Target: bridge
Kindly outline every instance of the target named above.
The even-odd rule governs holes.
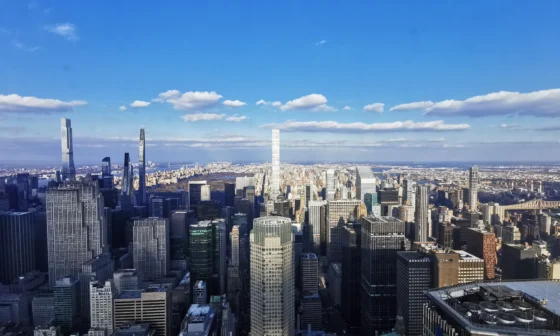
[[[560,208],[560,201],[547,201],[540,199],[536,199],[527,202],[510,205],[505,206],[501,206],[501,209],[505,211],[512,210],[538,210],[549,209]]]

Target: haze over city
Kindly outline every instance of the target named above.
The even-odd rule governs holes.
[[[0,162],[56,164],[60,116],[73,119],[76,164],[93,164],[106,155],[116,156],[136,145],[137,128],[146,127],[148,156],[155,161],[269,161],[270,128],[279,128],[283,133],[282,151],[284,160],[295,161],[555,161],[560,152],[556,136],[560,111],[559,69],[560,47],[554,42],[560,29],[556,16],[560,5],[557,1],[521,2],[487,1],[415,3],[375,2],[361,3],[307,2],[189,2],[81,3],[62,1],[2,1],[0,13],[0,122]]]

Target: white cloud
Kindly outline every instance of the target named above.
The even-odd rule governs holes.
[[[278,105],[282,111],[289,110],[308,110],[320,112],[328,112],[337,110],[332,107],[327,105],[327,99],[324,95],[320,94],[310,94],[290,101],[280,106],[279,102],[275,102],[271,104],[274,106]]]
[[[424,147],[424,145],[422,144],[403,144],[399,145],[399,147],[404,148],[417,148]]]
[[[257,100],[256,105],[266,105],[270,104],[266,101],[262,99],[258,101]]]
[[[282,106],[282,103],[279,101],[275,101],[270,104],[274,107],[278,107]]]
[[[441,147],[446,148],[463,148],[466,147],[462,144],[445,144]]]
[[[447,124],[442,120],[423,122],[417,122],[409,120],[407,121],[399,121],[387,123],[378,123],[368,124],[360,122],[350,123],[341,123],[334,121],[306,121],[302,122],[296,121],[288,121],[278,124],[266,124],[261,126],[261,128],[277,128],[285,131],[314,132],[328,132],[351,133],[378,132],[400,132],[437,131],[459,131],[471,128],[469,124]]]
[[[311,111],[316,112],[333,112],[337,111],[337,109],[331,106],[324,104],[322,105],[320,105],[312,109],[311,110]]]
[[[244,116],[240,116],[236,114],[233,114],[235,115],[229,117],[224,120],[232,122],[239,122],[248,119],[248,117]]]
[[[225,100],[223,103],[223,105],[225,105],[229,107],[240,107],[248,104],[245,104],[247,103],[237,100]]]
[[[143,108],[148,106],[152,103],[144,101],[137,100],[130,104],[131,107],[138,108]]]
[[[127,107],[123,105],[124,106],[120,106],[119,109],[120,111],[124,111],[127,110]]]
[[[169,90],[160,94],[152,101],[161,102],[166,102],[173,105],[174,108],[178,110],[183,110],[202,109],[214,105],[223,97],[212,90],[212,92],[206,91],[192,91],[181,94],[178,90]]]
[[[391,143],[400,142],[404,142],[409,141],[405,138],[393,138],[385,140],[383,142]]]
[[[500,124],[500,128],[511,129],[518,129],[522,127],[518,124]]]
[[[430,107],[434,105],[434,103],[430,101],[422,101],[420,102],[416,102],[404,104],[397,105],[391,108],[390,111],[405,111],[412,110],[425,109]]]
[[[34,46],[26,45],[25,44],[17,40],[13,42],[14,47],[15,47],[19,49],[31,52],[33,52],[37,51],[41,49],[42,48],[38,46]]]
[[[159,94],[157,98],[153,99],[152,100],[152,101],[157,102],[165,102],[166,100],[176,98],[180,96],[180,91],[176,90],[169,90],[165,92]]]
[[[315,43],[316,47],[317,46],[325,44],[327,42],[326,40],[322,40]]]
[[[431,138],[433,139],[429,139],[426,141],[431,142],[445,142],[446,139],[444,138]]]
[[[400,105],[393,108],[396,109],[400,106],[399,110],[404,110],[403,106],[413,106],[420,107],[424,109],[425,114],[440,116],[459,116],[463,115],[473,117],[499,116],[508,115],[528,115],[540,117],[555,117],[560,116],[560,89],[549,89],[526,93],[503,91],[468,98],[464,100],[458,100],[450,99],[434,103],[430,102],[418,102]]]
[[[205,113],[197,113],[193,114],[186,114],[182,117],[185,122],[189,122],[208,121],[212,121],[221,120],[225,118],[226,116],[225,114]]]
[[[79,40],[79,38],[76,25],[69,23],[60,23],[53,26],[46,26],[45,29],[50,32],[58,35],[65,38],[70,41],[75,41]]]
[[[384,111],[384,104],[382,103],[373,103],[375,104],[370,104],[363,107],[363,110],[366,111],[375,112],[380,113]]]
[[[42,113],[57,112],[72,111],[74,107],[82,106],[87,104],[87,101],[76,100],[67,102],[55,99],[46,99],[29,96],[20,96],[16,94],[2,95],[0,93],[0,112],[11,112]]]
[[[349,106],[344,106],[343,110],[346,111],[352,110],[353,109]]]

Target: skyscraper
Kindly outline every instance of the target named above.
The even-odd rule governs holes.
[[[61,327],[66,334],[74,330],[78,327],[81,308],[80,305],[80,282],[75,277],[69,276],[56,280],[54,288],[54,324]]]
[[[358,224],[344,226],[341,231],[342,272],[341,291],[341,304],[343,317],[353,333],[357,333],[360,326],[360,289],[361,245],[361,225]]]
[[[420,242],[426,242],[431,235],[429,228],[428,195],[428,187],[418,184],[416,194],[415,221],[415,241]]]
[[[33,230],[34,218],[33,213],[27,212],[0,212],[0,282],[9,285],[14,280],[28,272],[35,270],[34,232]]]
[[[272,157],[271,180],[271,195],[273,199],[281,192],[280,187],[280,130],[276,129],[272,129]]]
[[[309,240],[312,241],[313,251],[316,255],[321,255],[321,230],[322,224],[324,227],[325,215],[321,210],[323,206],[328,203],[325,201],[310,201],[309,204],[309,236]]]
[[[71,119],[61,118],[61,136],[62,158],[62,173],[61,171],[63,181],[69,180],[71,181],[75,180],[75,169],[73,155],[73,147],[72,134]]]
[[[356,167],[356,198],[360,200],[365,201],[365,194],[368,193],[372,194],[376,194],[376,187],[377,181],[370,167]]]
[[[363,217],[361,221],[361,246],[362,250],[361,265],[361,329],[362,335],[372,335],[376,332],[389,331],[395,326],[397,313],[397,252],[404,250],[406,243],[404,222],[392,217]]]
[[[80,289],[81,293],[81,315],[82,321],[90,321],[90,282],[97,281],[102,284],[113,276],[114,267],[114,263],[109,253],[104,253],[84,263],[81,268],[81,273],[79,277],[80,283],[83,284]]]
[[[401,251],[397,253],[397,303],[399,316],[403,317],[405,335],[423,335],[423,323],[422,308],[424,303],[427,302],[424,292],[430,289],[432,284],[431,271],[431,263],[430,259],[427,255],[413,251]]]
[[[478,167],[474,166],[469,169],[469,204],[471,211],[477,211],[478,207],[478,182],[479,184],[478,175]]]
[[[341,249],[339,233],[343,226],[351,219],[355,220],[359,219],[359,209],[362,202],[359,200],[339,200],[335,201],[328,201],[327,206],[326,221],[327,251],[327,255],[329,262],[341,262]]]
[[[67,182],[56,188],[48,189],[46,195],[47,228],[49,284],[52,289],[56,280],[69,275],[77,277],[80,273],[82,264],[104,252],[108,246],[108,235],[104,211],[103,198],[99,191],[98,181],[84,180]]]
[[[295,295],[293,243],[291,220],[287,218],[273,216],[254,219],[254,226],[250,236],[251,251],[250,256],[251,277],[250,284],[251,335],[294,335],[295,325]]]
[[[133,205],[133,167],[130,161],[129,153],[124,153],[124,161],[122,177],[121,184],[121,207],[129,207]]]
[[[224,219],[216,219],[212,221],[213,251],[213,277],[215,280],[212,286],[212,293],[219,293],[220,295],[225,294],[226,289],[225,285],[227,272],[226,257],[226,240],[227,242],[225,223]]]
[[[335,191],[336,193],[335,186],[335,171],[332,169],[328,169],[326,172],[326,200],[331,201],[335,199]]]
[[[189,242],[189,246],[190,268],[192,276],[195,282],[201,280],[210,281],[213,269],[213,252],[212,229],[211,221],[203,221],[190,225]]]
[[[167,275],[170,268],[170,254],[169,231],[169,224],[168,219],[157,218],[138,219],[134,220],[133,231],[133,259],[134,267],[137,271],[141,272],[146,279],[153,279]]]
[[[140,128],[139,151],[139,194],[140,196],[139,203],[144,205],[147,201],[146,194],[146,182],[145,159],[145,130]]]

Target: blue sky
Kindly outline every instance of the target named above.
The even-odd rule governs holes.
[[[0,162],[56,163],[60,161],[60,117],[72,118],[76,164],[96,163],[109,154],[119,163],[125,150],[135,158],[139,127],[145,127],[148,140],[147,157],[157,161],[270,161],[270,128],[280,127],[283,161],[496,161],[521,160],[556,161],[560,154],[557,134],[560,130],[560,43],[559,1],[551,1],[204,1],[94,1],[40,1],[0,0]]]

